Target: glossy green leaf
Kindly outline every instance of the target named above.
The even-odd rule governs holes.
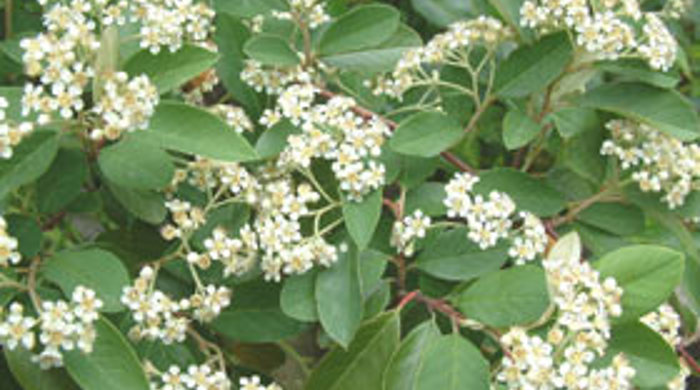
[[[97,335],[93,350],[90,354],[84,354],[78,350],[64,352],[65,365],[70,375],[82,390],[149,390],[150,386],[142,366],[134,350],[121,333],[106,319],[100,319],[94,324]]]
[[[382,209],[382,190],[376,190],[370,194],[365,195],[361,202],[347,200],[343,202],[342,210],[346,228],[356,244],[359,250],[366,248],[373,236],[380,218]]]
[[[140,51],[128,59],[124,66],[124,70],[132,76],[147,75],[161,94],[168,92],[179,87],[213,67],[218,59],[218,54],[200,46],[186,44],[177,51],[162,50],[156,55],[147,50]]]
[[[112,182],[123,187],[140,190],[152,190],[161,189],[169,185],[175,172],[175,167],[169,155],[159,147],[151,143],[147,139],[136,134],[127,136],[119,142],[101,150],[98,159],[99,166],[104,175]]]
[[[243,48],[250,35],[248,28],[241,20],[230,14],[222,12],[216,16],[216,30],[214,36],[220,55],[220,59],[216,68],[217,74],[228,92],[250,113],[257,116],[262,110],[262,104],[258,95],[251,87],[241,80],[240,76],[245,66],[245,56],[243,52]],[[248,3],[249,0],[238,1],[222,0],[228,5]],[[253,0],[254,4],[261,4],[265,1]]]
[[[280,288],[278,284],[259,281],[254,281],[239,285],[235,288],[235,299],[232,299],[232,304],[222,312],[212,324],[214,329],[231,340],[246,342],[274,342],[295,335],[305,330],[306,325],[285,315],[280,308]]]
[[[468,317],[497,328],[531,323],[537,321],[547,309],[549,305],[549,297],[547,283],[544,271],[536,266],[527,265],[494,272],[479,279],[454,298],[455,305]]]
[[[440,216],[445,215],[447,210],[444,201],[446,194],[443,183],[433,182],[426,182],[415,188],[414,188],[407,192],[405,201],[404,210],[406,215],[411,214],[416,210],[420,209],[425,214],[431,216]]]
[[[467,281],[497,270],[503,265],[508,258],[508,245],[503,242],[492,248],[484,250],[467,238],[467,231],[463,228],[441,232],[436,239],[426,244],[426,248],[418,255],[416,262],[418,268],[432,276],[442,279],[454,281]]]
[[[363,49],[370,48],[390,38],[397,30],[399,26],[400,13],[395,8],[385,5],[371,4],[356,7],[332,23],[322,36],[319,44],[321,57],[336,54],[353,52]]]
[[[324,329],[330,337],[344,347],[348,347],[363,319],[362,288],[360,280],[357,249],[351,244],[346,252],[340,252],[338,261],[330,268],[319,272],[317,280],[315,293],[319,318]]]
[[[388,145],[395,151],[402,154],[421,157],[431,157],[436,156],[456,143],[461,139],[464,133],[462,128],[456,119],[443,113],[437,112],[422,112],[412,116],[401,122],[391,138]]]
[[[663,89],[640,83],[620,83],[616,84],[604,84],[588,92],[577,100],[577,103],[583,106],[610,112],[643,122],[665,133],[681,140],[688,141],[696,139],[700,134],[700,120],[691,102],[676,91]]]
[[[282,66],[294,66],[299,64],[301,60],[297,54],[290,46],[288,42],[280,37],[273,35],[256,35],[245,44],[243,49],[245,53],[253,59],[265,65]]]
[[[59,252],[45,262],[42,268],[43,275],[49,280],[57,284],[63,291],[66,296],[70,297],[74,289],[78,286],[83,286],[94,290],[104,304],[102,310],[106,312],[117,312],[122,310],[123,306],[120,301],[123,289],[131,283],[126,269],[120,260],[110,252],[94,249],[70,250]]]
[[[280,298],[280,303],[282,311],[289,317],[302,321],[314,322],[318,320],[318,316],[317,305],[315,297],[316,277],[316,272],[307,272],[301,275],[297,275],[287,278],[284,282]]]
[[[644,389],[653,388],[666,388],[666,384],[678,374],[679,370],[678,358],[673,350],[660,335],[642,323],[634,322],[616,326],[612,330],[612,337],[609,342],[608,356],[612,356],[622,352],[636,372],[632,381],[634,385]]]
[[[396,351],[393,355],[384,375],[382,390],[415,390],[418,371],[424,365],[428,349],[440,336],[440,332],[435,322],[431,321],[426,321],[412,330],[401,343],[400,347]]]
[[[14,214],[4,216],[7,226],[8,233],[18,241],[18,251],[24,259],[28,259],[37,255],[41,249],[43,234],[41,228],[35,219],[24,215]]]
[[[520,148],[526,145],[534,139],[540,133],[540,126],[523,112],[517,109],[509,110],[504,119],[503,126],[503,141],[507,149],[511,150]]]
[[[29,351],[19,348],[11,351],[5,348],[4,355],[10,370],[17,381],[22,386],[22,390],[79,390],[78,386],[73,382],[64,369],[55,369],[45,370],[40,368],[39,364],[32,361],[32,355]]]
[[[557,130],[562,137],[569,138],[586,132],[592,128],[599,127],[600,125],[598,117],[595,110],[576,107],[568,107],[555,111],[551,116]]]
[[[413,48],[422,46],[422,40],[419,34],[409,27],[401,24],[394,34],[382,43],[373,47],[360,49],[353,51],[330,55],[323,57],[322,61],[332,66],[347,70],[355,70],[365,72],[380,72],[391,71],[406,51]]]
[[[227,12],[245,18],[251,18],[255,16],[267,14],[275,10],[284,10],[288,8],[287,3],[283,0],[216,0],[213,2],[218,13]]]
[[[680,79],[678,72],[673,69],[666,72],[658,71],[651,68],[646,61],[639,59],[619,59],[615,60],[597,62],[595,67],[619,76],[626,80],[638,81],[662,88],[673,88],[679,83]]]
[[[47,171],[55,157],[58,149],[58,138],[57,133],[50,131],[37,131],[21,142],[14,150],[12,158],[6,160],[0,158],[0,200],[8,194],[19,187],[34,181]]]
[[[264,131],[258,139],[255,145],[255,149],[260,158],[270,158],[278,156],[288,144],[288,137],[293,134],[297,134],[301,131],[287,120],[283,120],[274,126]]]
[[[594,266],[599,270],[601,278],[613,277],[624,292],[622,299],[623,314],[615,321],[620,322],[632,321],[653,310],[666,300],[680,283],[684,269],[684,254],[664,247],[648,245],[637,245],[625,247],[610,253],[601,258]]]
[[[37,185],[37,204],[40,212],[45,213],[54,213],[59,211],[65,207],[78,197],[81,193],[83,185],[88,176],[88,165],[85,153],[76,148],[64,148],[59,150],[57,155],[51,166],[47,172],[39,178]]]
[[[494,84],[495,93],[500,97],[509,98],[523,97],[543,89],[563,73],[573,56],[573,49],[567,33],[555,33],[544,38],[530,46],[523,46],[515,51],[498,67]]]
[[[481,173],[480,180],[475,186],[475,190],[485,194],[493,190],[501,191],[507,193],[515,202],[519,210],[529,211],[539,216],[549,216],[554,215],[564,209],[566,205],[564,197],[552,188],[543,180],[535,178],[525,173],[509,168],[497,168]]]
[[[156,192],[148,191],[135,190],[120,186],[113,183],[108,183],[109,190],[116,200],[127,210],[139,219],[152,224],[159,224],[165,219],[167,212],[164,204],[165,200],[162,194]]]
[[[597,203],[580,212],[577,216],[577,219],[588,224],[617,235],[625,236],[636,234],[643,230],[645,221],[643,212],[636,206],[617,203]]]
[[[452,23],[466,18],[472,15],[473,7],[471,0],[412,0],[411,3],[414,9],[427,20],[433,24],[440,27],[446,27]]]
[[[434,389],[449,390],[490,390],[489,381],[490,375],[488,362],[474,345],[458,333],[454,333],[449,335],[445,335],[432,342],[425,353],[424,363],[418,368],[415,390],[430,390]]]
[[[247,161],[257,158],[254,150],[242,136],[238,134],[217,116],[202,109],[181,103],[173,102],[164,102],[159,105],[151,119],[148,134],[150,139],[163,148],[199,155],[224,161]]]
[[[314,370],[307,383],[306,390],[345,390],[368,389],[381,389],[383,373],[393,353],[399,344],[400,329],[398,312],[392,311],[383,314],[363,324],[352,343],[345,349],[338,346],[329,352]]]

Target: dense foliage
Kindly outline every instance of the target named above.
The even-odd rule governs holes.
[[[4,0],[0,69],[0,388],[32,390],[295,390],[685,389],[700,370],[693,356],[700,305],[700,194],[699,43],[700,6],[686,0],[415,0],[407,1],[303,0]]]

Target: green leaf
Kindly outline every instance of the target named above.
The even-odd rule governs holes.
[[[432,342],[425,354],[424,363],[418,368],[415,390],[431,390],[435,389],[448,390],[489,390],[489,364],[476,347],[466,339],[457,333],[445,335]]]
[[[523,37],[525,42],[529,42],[529,36],[524,36],[525,35],[520,22],[520,11],[525,0],[488,0],[491,6],[497,10],[500,15],[510,27],[517,31],[519,35]],[[486,7],[485,3],[482,7]],[[485,2],[485,0],[481,0]]]
[[[555,215],[566,207],[564,196],[559,193],[548,185],[544,180],[533,177],[525,173],[509,168],[497,168],[485,172],[480,175],[480,181],[475,185],[475,190],[485,194],[494,190],[505,192],[514,200],[517,205],[518,209],[529,211],[539,216],[548,216]]]
[[[604,127],[598,123],[595,127],[591,127],[584,133],[578,134],[568,139],[564,140],[564,144],[561,146],[560,161],[562,165],[568,168],[580,176],[597,185],[601,185],[604,178],[607,159],[600,152],[602,144],[606,136]]]
[[[135,190],[119,186],[113,183],[108,182],[108,186],[111,193],[122,206],[138,218],[146,222],[153,224],[159,224],[165,219],[167,212],[164,204],[165,200],[162,194],[156,192]]]
[[[215,0],[215,9],[219,15],[223,12],[228,12],[244,18],[251,18],[260,15],[268,14],[274,10],[284,10],[289,8],[284,0],[237,0],[233,1],[229,0]]]
[[[11,351],[5,348],[4,351],[5,357],[10,370],[17,381],[22,386],[22,390],[79,390],[78,386],[73,382],[64,369],[56,369],[44,370],[40,368],[39,364],[31,361],[32,355],[30,351],[20,348]]]
[[[398,312],[392,311],[383,314],[369,321],[361,327],[352,343],[345,349],[337,347],[330,351],[313,371],[307,383],[306,390],[346,390],[369,389],[381,389],[382,379],[383,374],[392,354],[399,344],[400,329]]]
[[[520,148],[526,145],[534,139],[540,133],[540,125],[538,124],[524,113],[518,109],[512,109],[514,110],[509,110],[504,119],[503,128],[503,141],[507,149],[511,150]]]
[[[401,343],[400,347],[396,351],[393,355],[384,375],[382,390],[412,390],[416,389],[416,380],[418,372],[426,360],[426,352],[435,341],[440,337],[440,333],[439,329],[434,321],[426,321],[412,330]]]
[[[139,190],[152,190],[161,189],[169,185],[175,172],[175,167],[169,155],[159,147],[151,143],[147,139],[136,134],[130,134],[117,143],[101,150],[98,159],[99,166],[104,175],[112,182],[123,187]]]
[[[438,27],[446,27],[454,22],[464,19],[472,15],[473,4],[471,0],[412,0],[411,3],[414,9],[427,20]]]
[[[643,230],[645,221],[643,212],[636,206],[617,203],[596,203],[581,212],[577,215],[577,219],[588,224],[617,235],[624,236],[632,235],[638,233]]]
[[[301,60],[297,54],[290,46],[288,42],[280,37],[273,35],[255,35],[246,43],[243,49],[246,54],[253,59],[265,65],[280,66],[294,66],[300,64]]]
[[[130,284],[128,272],[120,260],[110,252],[93,248],[94,249],[71,250],[59,252],[49,259],[42,268],[43,275],[49,280],[57,284],[66,296],[70,297],[74,289],[78,286],[83,286],[94,290],[104,304],[102,311],[107,312],[118,312],[122,310],[123,306],[120,301],[123,288]]]
[[[569,138],[584,133],[593,128],[599,127],[600,123],[596,111],[591,109],[575,107],[568,107],[556,111],[551,116],[554,122],[556,129],[563,138]]]
[[[255,145],[255,149],[258,155],[263,159],[276,157],[281,153],[288,144],[287,140],[290,135],[297,134],[301,131],[288,120],[283,120],[274,126],[264,131],[258,139]]]
[[[456,305],[467,317],[497,328],[531,323],[537,321],[547,309],[549,304],[549,297],[547,283],[544,271],[539,267],[527,265],[494,272],[479,279],[454,299]]]
[[[431,275],[441,279],[455,281],[467,281],[497,270],[504,264],[508,257],[508,246],[504,241],[492,248],[484,250],[467,238],[467,232],[464,227],[440,233],[435,240],[427,244],[425,249],[417,257],[416,264],[419,269]]]
[[[347,348],[354,336],[363,318],[363,298],[359,272],[357,248],[350,244],[348,250],[340,253],[338,261],[330,268],[319,272],[317,280],[315,293],[319,318],[324,329],[330,337],[342,346]]]
[[[524,46],[516,50],[498,67],[494,84],[495,95],[506,98],[524,97],[534,92],[542,90],[563,73],[572,58],[573,50],[570,40],[565,33],[555,33],[544,38],[529,46]]]
[[[56,133],[52,131],[37,131],[25,139],[15,148],[12,158],[5,160],[0,158],[0,199],[2,199],[12,191],[39,178],[42,174],[48,170],[58,150],[58,137]]]
[[[216,31],[214,37],[221,57],[216,69],[218,75],[226,89],[251,114],[258,116],[262,110],[262,105],[258,96],[252,88],[242,81],[240,76],[245,66],[243,48],[250,35],[248,28],[237,18],[230,14],[224,13],[218,13],[216,19]],[[243,4],[250,0],[237,1],[223,0],[227,4]],[[257,5],[265,1],[253,0]]]
[[[297,334],[305,330],[307,325],[286,316],[280,308],[280,285],[273,283],[267,283],[260,281],[254,281],[236,286],[235,295],[231,305],[221,313],[212,324],[213,329],[232,340],[246,342],[274,342]]]
[[[613,277],[624,292],[622,296],[623,315],[615,320],[618,322],[626,322],[634,320],[658,307],[662,303],[667,300],[675,288],[680,284],[684,269],[684,254],[664,247],[648,245],[637,245],[622,248],[607,254],[594,264],[599,271],[601,278]]]
[[[446,197],[446,193],[444,187],[444,183],[426,182],[415,188],[414,188],[407,192],[405,201],[404,210],[405,214],[410,214],[419,209],[427,215],[432,216],[441,216],[446,214],[446,207],[443,202]]]
[[[177,51],[161,50],[156,56],[147,50],[141,50],[127,60],[123,69],[132,76],[147,75],[157,88],[159,92],[163,94],[179,87],[213,67],[218,59],[218,54],[200,46],[186,44]]]
[[[359,6],[344,15],[331,24],[321,38],[319,46],[322,57],[334,54],[353,52],[363,49],[370,48],[388,39],[395,33],[399,26],[400,13],[394,8],[386,5],[373,4]]]
[[[88,176],[88,164],[84,152],[76,148],[64,148],[59,150],[57,155],[51,166],[47,172],[39,178],[37,185],[37,205],[40,212],[48,214],[58,212],[67,206],[81,194],[83,184]]]
[[[423,157],[432,157],[451,147],[461,139],[464,134],[459,122],[452,117],[440,112],[422,112],[412,116],[401,122],[391,138],[388,145],[396,152],[407,155]]]
[[[280,303],[282,311],[289,317],[302,321],[313,322],[318,320],[318,313],[316,300],[315,298],[316,272],[307,272],[301,275],[296,275],[288,278],[284,281],[284,285],[281,292]]]
[[[361,49],[356,51],[339,53],[323,57],[322,61],[332,66],[347,70],[355,70],[365,72],[385,72],[393,70],[397,63],[401,58],[405,52],[411,48],[420,47],[422,44],[422,40],[419,34],[409,27],[401,24],[394,34],[385,41],[374,47]]]
[[[147,133],[156,144],[164,148],[230,162],[247,161],[257,158],[255,152],[245,139],[231,128],[222,120],[215,115],[206,111],[186,104],[174,102],[164,102],[159,105],[150,122],[150,128]]]
[[[382,209],[382,190],[376,190],[370,194],[365,196],[362,201],[358,202],[347,200],[343,202],[342,210],[346,228],[356,244],[358,249],[362,250],[367,247],[373,236],[378,224]]]
[[[627,80],[634,81],[638,81],[662,88],[673,88],[679,83],[680,79],[678,72],[674,70],[666,72],[656,71],[650,68],[646,61],[638,59],[618,59],[613,61],[604,61],[596,63],[596,68],[618,75]]]
[[[612,330],[612,336],[608,345],[608,355],[613,356],[622,352],[630,362],[631,366],[637,371],[632,381],[634,385],[644,388],[666,388],[666,384],[678,374],[679,370],[678,358],[673,350],[660,335],[642,323],[634,322],[616,326]]]
[[[35,220],[27,216],[14,214],[4,216],[8,227],[8,232],[11,236],[16,238],[18,242],[18,250],[22,257],[26,259],[36,256],[39,252],[41,248],[43,235],[42,230]]]
[[[76,350],[64,352],[65,364],[69,373],[82,390],[150,390],[149,383],[141,364],[134,350],[121,333],[107,319],[101,318],[95,324],[97,335],[93,351],[88,355]]]
[[[667,134],[684,141],[690,141],[696,139],[700,133],[700,120],[691,102],[675,91],[663,89],[640,83],[620,83],[616,84],[604,84],[594,89],[577,99],[577,103],[583,106],[610,112],[643,122]]]

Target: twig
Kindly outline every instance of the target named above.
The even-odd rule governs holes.
[[[700,374],[700,365],[686,349],[683,345],[679,345],[678,350],[681,354],[686,362],[695,373]]]

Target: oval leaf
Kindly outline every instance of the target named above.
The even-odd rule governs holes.
[[[393,311],[381,315],[366,323],[359,330],[356,337],[346,350],[338,347],[329,352],[314,370],[307,383],[306,390],[346,390],[369,389],[381,389],[383,373],[392,355],[399,343],[400,326],[398,313]]]
[[[498,328],[531,323],[539,319],[549,306],[549,296],[545,273],[541,268],[527,265],[508,269],[492,273],[481,278],[454,299],[456,305],[466,316],[488,325]]]
[[[101,150],[98,159],[99,166],[103,173],[111,182],[124,187],[143,190],[161,189],[170,184],[175,171],[173,163],[169,155],[159,147],[147,141],[144,137],[140,137],[136,134],[130,134],[119,142]]]
[[[101,318],[95,324],[97,336],[93,351],[88,355],[76,350],[64,352],[65,364],[69,373],[82,390],[150,390],[149,383],[137,355],[121,333],[108,320]]]
[[[4,198],[9,193],[19,187],[35,180],[48,170],[58,150],[58,137],[56,133],[52,131],[37,131],[19,144],[15,149],[12,157],[8,160],[0,159],[0,199]]]
[[[509,110],[504,119],[503,126],[503,136],[504,144],[508,150],[513,150],[525,146],[535,138],[540,133],[540,126],[520,110],[515,109],[513,110]]]
[[[397,351],[393,354],[384,376],[383,387],[384,390],[400,390],[415,389],[416,378],[419,369],[425,362],[427,349],[440,337],[440,332],[436,324],[432,321],[428,321],[413,329],[409,335],[402,341],[400,346]]]
[[[342,210],[348,232],[360,250],[366,248],[373,236],[381,215],[382,205],[382,190],[377,190],[372,193],[365,196],[361,202],[347,201],[343,202]]]
[[[99,249],[84,249],[76,251],[64,251],[58,253],[48,260],[42,268],[42,272],[47,279],[57,284],[62,290],[66,296],[70,296],[75,288],[80,285],[95,290],[98,296],[104,303],[103,312],[116,312],[121,311],[123,307],[120,301],[123,288],[130,284],[128,273],[120,259],[109,252]]]
[[[425,354],[424,362],[418,369],[415,390],[432,390],[436,389],[447,390],[490,390],[489,381],[490,377],[489,370],[489,364],[474,345],[458,333],[443,336],[432,342]]]
[[[655,309],[668,298],[675,288],[681,281],[684,269],[684,254],[660,246],[644,245],[637,245],[623,248],[607,254],[594,264],[599,271],[601,278],[613,277],[623,290],[622,301],[623,312],[621,317],[615,320],[619,322],[634,320]]]
[[[564,197],[558,192],[551,187],[543,180],[535,178],[525,173],[509,168],[497,168],[480,174],[480,180],[475,187],[476,192],[487,193],[493,190],[501,191],[507,193],[515,202],[520,209],[529,211],[539,216],[549,216],[554,215],[564,209],[566,205]]]
[[[389,142],[389,146],[398,153],[415,156],[424,157],[432,157],[437,155],[449,148],[460,140],[464,134],[458,121],[454,118],[443,113],[435,112],[421,112],[410,117],[400,123]]]
[[[224,161],[245,161],[252,160],[257,157],[254,150],[242,136],[238,134],[217,116],[204,110],[186,104],[174,102],[163,102],[158,107],[150,122],[149,130],[146,134],[158,145],[164,148],[203,156]]]
[[[373,4],[356,7],[331,24],[322,37],[320,43],[320,51],[322,56],[341,53],[346,53],[372,47],[388,39],[395,33],[399,26],[400,13],[394,8],[386,5]]]
[[[256,35],[246,43],[243,50],[251,58],[265,65],[282,66],[294,66],[300,64],[300,58],[292,49],[287,41],[278,36],[272,35]]]
[[[281,292],[280,303],[282,311],[287,315],[298,320],[312,322],[318,320],[317,304],[315,298],[315,292],[316,272],[307,272],[301,275],[296,275],[288,278],[284,281],[284,285]]]
[[[45,370],[40,368],[39,364],[31,361],[32,355],[29,351],[19,348],[12,351],[4,349],[5,357],[10,370],[17,381],[21,385],[23,390],[79,390],[78,386],[75,384],[63,369],[55,369]]]

